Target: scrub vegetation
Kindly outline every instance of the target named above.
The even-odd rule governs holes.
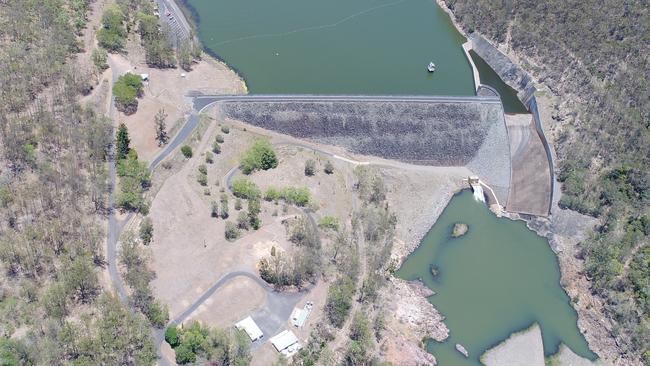
[[[139,312],[130,311],[113,295],[102,288],[97,274],[106,263],[102,248],[105,238],[102,216],[108,212],[108,163],[110,147],[113,143],[111,121],[90,108],[82,107],[77,100],[92,89],[94,67],[86,71],[75,59],[82,45],[78,37],[85,28],[90,1],[78,0],[45,0],[33,1],[11,0],[0,3],[0,149],[0,270],[3,274],[0,278],[0,363],[11,365],[103,364],[108,365],[152,365],[157,357],[148,320]],[[120,46],[121,28],[111,19],[105,19],[106,26],[118,28],[99,32],[101,43],[110,48]],[[128,161],[120,167],[125,176],[141,177],[138,164]],[[105,67],[103,53],[95,53],[98,66]]]
[[[145,191],[151,186],[151,173],[147,167],[147,163],[139,160],[136,151],[131,148],[126,157],[118,161],[117,166],[117,174],[119,177],[119,191],[116,198],[116,203],[118,207],[125,211],[140,212],[145,215],[149,212],[149,205],[144,196]]]
[[[476,30],[497,43],[507,42],[513,51],[523,56],[525,67],[564,99],[560,111],[553,117],[563,123],[563,129],[556,142],[560,170],[558,178],[563,184],[563,195],[559,206],[600,218],[602,223],[582,245],[587,275],[592,279],[593,291],[604,299],[607,313],[618,324],[613,330],[624,353],[644,359],[650,365],[650,286],[650,246],[650,86],[648,77],[650,44],[650,13],[644,1],[615,2],[575,1],[528,1],[510,2],[447,0],[447,4],[469,32]]]
[[[124,51],[129,33],[133,32],[139,36],[141,44],[145,51],[145,60],[150,67],[165,68],[171,68],[179,66],[185,70],[190,70],[193,62],[201,57],[201,49],[193,40],[177,40],[169,26],[160,22],[158,18],[154,15],[153,2],[145,0],[119,0],[114,4],[106,7],[102,17],[102,28],[97,31],[98,44],[109,52],[120,52]],[[178,47],[174,48],[175,43],[179,43]]]
[[[196,321],[186,327],[180,328],[173,324],[167,328],[165,334],[165,339],[175,351],[177,364],[184,364],[245,365],[249,364],[251,359],[250,352],[250,342],[247,336],[243,331],[239,331],[232,329],[227,330],[215,328],[211,328],[203,326]]]
[[[324,252],[324,263],[334,269],[335,274],[329,287],[324,310],[326,319],[314,327],[308,343],[294,358],[295,364],[315,364],[319,362],[325,363],[338,359],[340,364],[349,365],[380,364],[381,360],[376,356],[384,327],[384,303],[382,289],[387,283],[393,267],[389,258],[393,243],[396,221],[395,215],[389,210],[383,179],[376,170],[368,167],[357,167],[355,171],[356,191],[361,207],[353,213],[351,227],[339,226],[338,219],[326,216],[321,221],[321,226],[328,231],[320,233],[328,239]],[[331,349],[337,349],[335,345],[330,347],[330,343],[342,345],[346,351],[342,354],[333,355]]]

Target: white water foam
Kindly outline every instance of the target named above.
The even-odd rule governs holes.
[[[472,185],[473,191],[473,195],[476,201],[482,202],[485,203],[485,198],[483,190],[481,185]]]

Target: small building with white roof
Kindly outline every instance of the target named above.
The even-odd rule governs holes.
[[[312,302],[308,301],[302,309],[298,308],[294,308],[294,309],[291,315],[291,319],[294,326],[299,327],[303,327],[307,319],[311,312],[313,306]]]
[[[299,342],[297,337],[291,330],[285,330],[270,339],[271,342],[277,351],[283,354],[287,357],[291,357],[300,350],[302,346]]]
[[[236,323],[235,327],[240,330],[244,330],[253,342],[263,337],[263,333],[252,318],[249,316],[244,319]]]

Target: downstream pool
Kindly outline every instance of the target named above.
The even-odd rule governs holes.
[[[432,0],[278,0],[185,0],[198,22],[198,36],[207,49],[240,72],[252,93],[370,94],[474,95],[475,91],[470,65],[461,48],[465,40],[457,31],[446,13]],[[437,64],[437,71],[431,75],[425,68],[431,60]]]
[[[479,358],[482,353],[505,339],[512,333],[524,329],[536,321],[541,328],[546,356],[556,353],[560,343],[564,343],[578,355],[592,359],[596,357],[577,328],[577,314],[570,304],[570,299],[560,285],[560,274],[558,262],[546,240],[528,229],[524,223],[495,217],[484,203],[476,202],[471,191],[465,190],[454,197],[416,251],[411,254],[397,273],[399,277],[409,280],[421,278],[436,294],[429,299],[446,318],[445,322],[450,330],[450,338],[444,343],[430,342],[429,349],[437,358],[440,366],[455,365],[480,365]],[[452,227],[457,221],[470,225],[467,234],[458,238],[451,238]],[[454,349],[456,343],[462,344],[469,352],[471,358],[467,359]],[[438,273],[434,278],[431,267],[437,268]]]

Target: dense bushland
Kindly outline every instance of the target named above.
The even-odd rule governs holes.
[[[108,181],[107,164],[113,139],[110,120],[91,109],[77,104],[80,94],[89,92],[92,78],[74,59],[81,46],[77,36],[85,28],[86,12],[91,1],[77,0],[9,0],[0,3],[0,364],[93,364],[152,365],[156,355],[148,321],[142,315],[129,311],[114,296],[104,293],[97,274],[105,264],[102,247],[105,237],[102,215],[108,213]],[[97,54],[98,63],[102,65],[103,55]]]
[[[650,259],[649,253],[650,187],[650,79],[650,12],[646,1],[507,1],[503,2],[485,1],[445,0],[469,33],[476,30],[495,42],[506,43],[525,60],[523,66],[563,99],[561,107],[554,117],[563,127],[555,143],[559,158],[559,180],[564,183],[560,206],[601,218],[602,224],[582,245],[587,274],[593,281],[593,291],[605,299],[608,313],[618,324],[615,331],[624,352],[642,358],[650,365]]]

